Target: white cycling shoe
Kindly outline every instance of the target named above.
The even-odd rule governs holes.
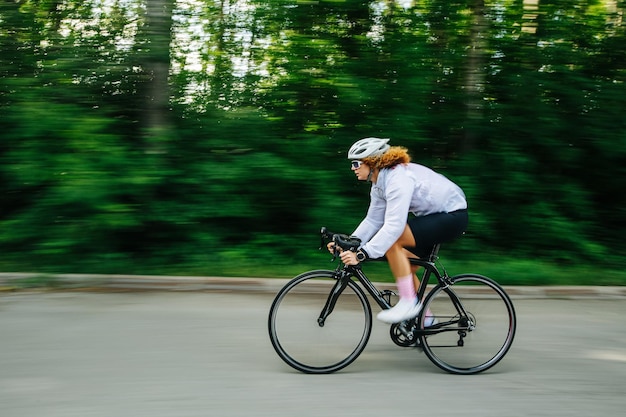
[[[390,324],[396,323],[416,317],[420,312],[422,308],[422,304],[416,300],[410,300],[401,298],[396,305],[389,309],[384,310],[377,314],[377,319]]]

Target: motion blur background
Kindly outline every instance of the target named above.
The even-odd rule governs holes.
[[[464,188],[471,208],[470,234],[441,250],[445,265],[458,272],[486,272],[504,284],[625,284],[624,260],[626,145],[626,2],[621,0],[317,0],[11,0],[0,2],[0,271],[166,274],[242,276],[289,276],[306,269],[327,267],[329,255],[317,251],[320,226],[349,234],[366,212],[369,186],[355,180],[345,155],[352,142],[366,136],[386,137],[408,148],[415,161],[437,169]]]

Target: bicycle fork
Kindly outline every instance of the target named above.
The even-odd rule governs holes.
[[[324,307],[321,312],[317,320],[319,327],[323,327],[327,318],[333,311],[337,301],[339,297],[342,293],[348,284],[348,280],[350,280],[350,274],[343,271],[337,278],[336,282],[331,291],[326,302]]]

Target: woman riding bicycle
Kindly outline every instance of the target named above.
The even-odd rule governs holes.
[[[387,323],[396,323],[418,316],[422,306],[416,295],[419,279],[414,274],[418,268],[410,264],[408,257],[427,257],[436,244],[450,241],[462,235],[468,224],[467,202],[462,189],[444,176],[422,165],[412,163],[406,148],[388,145],[389,139],[367,138],[355,142],[348,152],[348,159],[352,160],[352,169],[358,180],[371,182],[370,203],[367,215],[352,234],[363,242],[357,252],[343,251],[340,256],[343,263],[351,266],[370,258],[379,258],[385,256],[396,281],[400,300],[394,307],[380,312],[376,318]],[[328,248],[332,252],[334,243],[330,242]]]

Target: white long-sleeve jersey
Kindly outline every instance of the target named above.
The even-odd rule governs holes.
[[[450,212],[467,208],[466,198],[461,188],[444,176],[424,166],[412,163],[380,169],[376,182],[372,184],[370,195],[370,204],[365,218],[352,234],[364,242],[361,247],[372,259],[382,257],[401,235],[407,223],[407,217],[410,212],[417,216],[422,216],[435,213]]]

